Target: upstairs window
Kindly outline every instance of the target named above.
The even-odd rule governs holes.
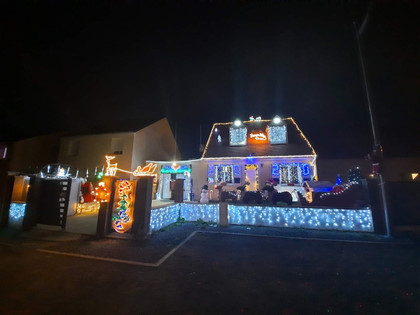
[[[247,128],[245,127],[240,127],[238,128],[232,127],[229,128],[229,133],[230,145],[233,146],[239,146],[246,145],[247,143]]]
[[[285,125],[281,125],[279,126],[267,126],[267,129],[269,141],[270,144],[286,144],[287,142],[287,130]]]
[[[124,142],[122,138],[112,138],[111,143],[111,151],[113,155],[122,155],[123,153]]]

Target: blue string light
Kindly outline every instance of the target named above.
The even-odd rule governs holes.
[[[24,215],[25,215],[26,203],[10,203],[9,212],[9,220],[16,221],[23,219]]]

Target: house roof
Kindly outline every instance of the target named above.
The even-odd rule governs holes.
[[[121,123],[112,123],[114,124],[106,123],[108,124],[103,123],[93,124],[90,126],[79,127],[78,129],[75,129],[64,134],[65,137],[83,136],[90,135],[112,134],[117,133],[134,133],[146,128],[150,126],[163,120],[165,120],[169,123],[166,117],[156,120],[141,120],[141,119],[134,121],[132,120]]]
[[[288,140],[286,144],[253,144],[249,143],[243,146],[229,146],[229,128],[233,123],[216,123],[214,124],[205,148],[202,158],[242,157],[253,156],[264,156],[268,157],[287,156],[316,155],[315,151],[295,122],[293,118],[283,118],[283,124],[285,124],[287,129],[287,136]],[[244,121],[243,124],[247,127],[248,131],[255,130],[265,130],[267,126],[271,123],[271,120],[263,120],[259,121]],[[217,139],[219,134],[221,137],[221,143]],[[217,128],[217,133],[215,132],[215,128]]]

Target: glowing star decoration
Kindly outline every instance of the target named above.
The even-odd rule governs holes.
[[[248,142],[254,144],[261,144],[268,143],[268,139],[267,135],[264,131],[260,130],[254,130],[248,134]]]
[[[110,198],[110,190],[106,187],[104,182],[100,182],[96,188],[95,186],[95,194],[94,201],[99,203],[108,202],[109,202]]]
[[[133,186],[131,182],[126,180],[120,180],[118,187],[118,194],[120,201],[118,202],[117,215],[113,217],[113,221],[112,225],[115,231],[119,233],[124,233],[130,230],[132,226],[133,220],[133,204],[132,200],[133,190]]]
[[[112,161],[115,157],[116,156],[111,156],[105,155],[107,166],[105,174],[107,176],[115,176],[117,171],[120,171],[126,173],[131,174],[134,176],[155,176],[154,171],[156,170],[157,164],[151,163],[150,163],[143,167],[139,166],[133,172],[129,171],[118,168],[118,163],[111,164],[110,161]]]

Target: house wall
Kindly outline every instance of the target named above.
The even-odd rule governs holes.
[[[75,168],[77,168],[82,172],[81,175],[84,175],[84,171],[88,168],[91,173],[97,166],[99,171],[103,165],[106,169],[106,164],[105,155],[115,155],[117,158],[111,162],[118,163],[118,167],[124,169],[131,171],[131,162],[133,151],[133,147],[134,133],[129,132],[127,133],[114,133],[93,135],[89,135],[61,138],[60,148],[58,156],[58,161],[61,163],[65,163]],[[116,147],[113,148],[113,140],[118,139],[117,142],[121,142],[122,146],[122,154],[117,155],[113,151]],[[71,148],[73,144],[73,153]]]
[[[132,156],[131,169],[135,169],[139,165],[143,166],[147,160],[173,161],[179,159],[180,157],[179,151],[176,142],[169,124],[168,120],[164,118],[134,133],[134,142]]]
[[[56,162],[59,150],[60,136],[59,134],[53,134],[51,135],[44,135],[30,138],[14,142],[11,148],[9,164],[9,171],[23,172],[31,170],[40,169],[47,164]]]
[[[207,169],[208,163],[204,161],[198,161],[196,162],[192,162],[191,165],[191,175],[193,183],[193,186],[194,200],[198,201],[200,200],[201,192],[203,185],[207,185]],[[211,187],[208,188],[211,189]]]
[[[197,161],[192,163],[192,169],[193,189],[195,197],[194,200],[199,200],[202,186],[208,184],[207,179],[207,170],[209,164],[217,165],[220,164],[236,164],[241,166],[241,183],[227,184],[226,189],[229,190],[235,190],[239,186],[245,184],[245,164],[257,164],[258,166],[259,190],[264,186],[266,180],[272,178],[271,171],[271,167],[272,163],[282,163],[280,162],[291,163],[295,162],[302,163],[307,163],[311,164],[312,158],[267,159],[261,158],[255,158],[255,162],[251,163],[243,159],[233,160],[205,160]],[[209,184],[209,190],[214,190],[213,185],[217,183]]]

